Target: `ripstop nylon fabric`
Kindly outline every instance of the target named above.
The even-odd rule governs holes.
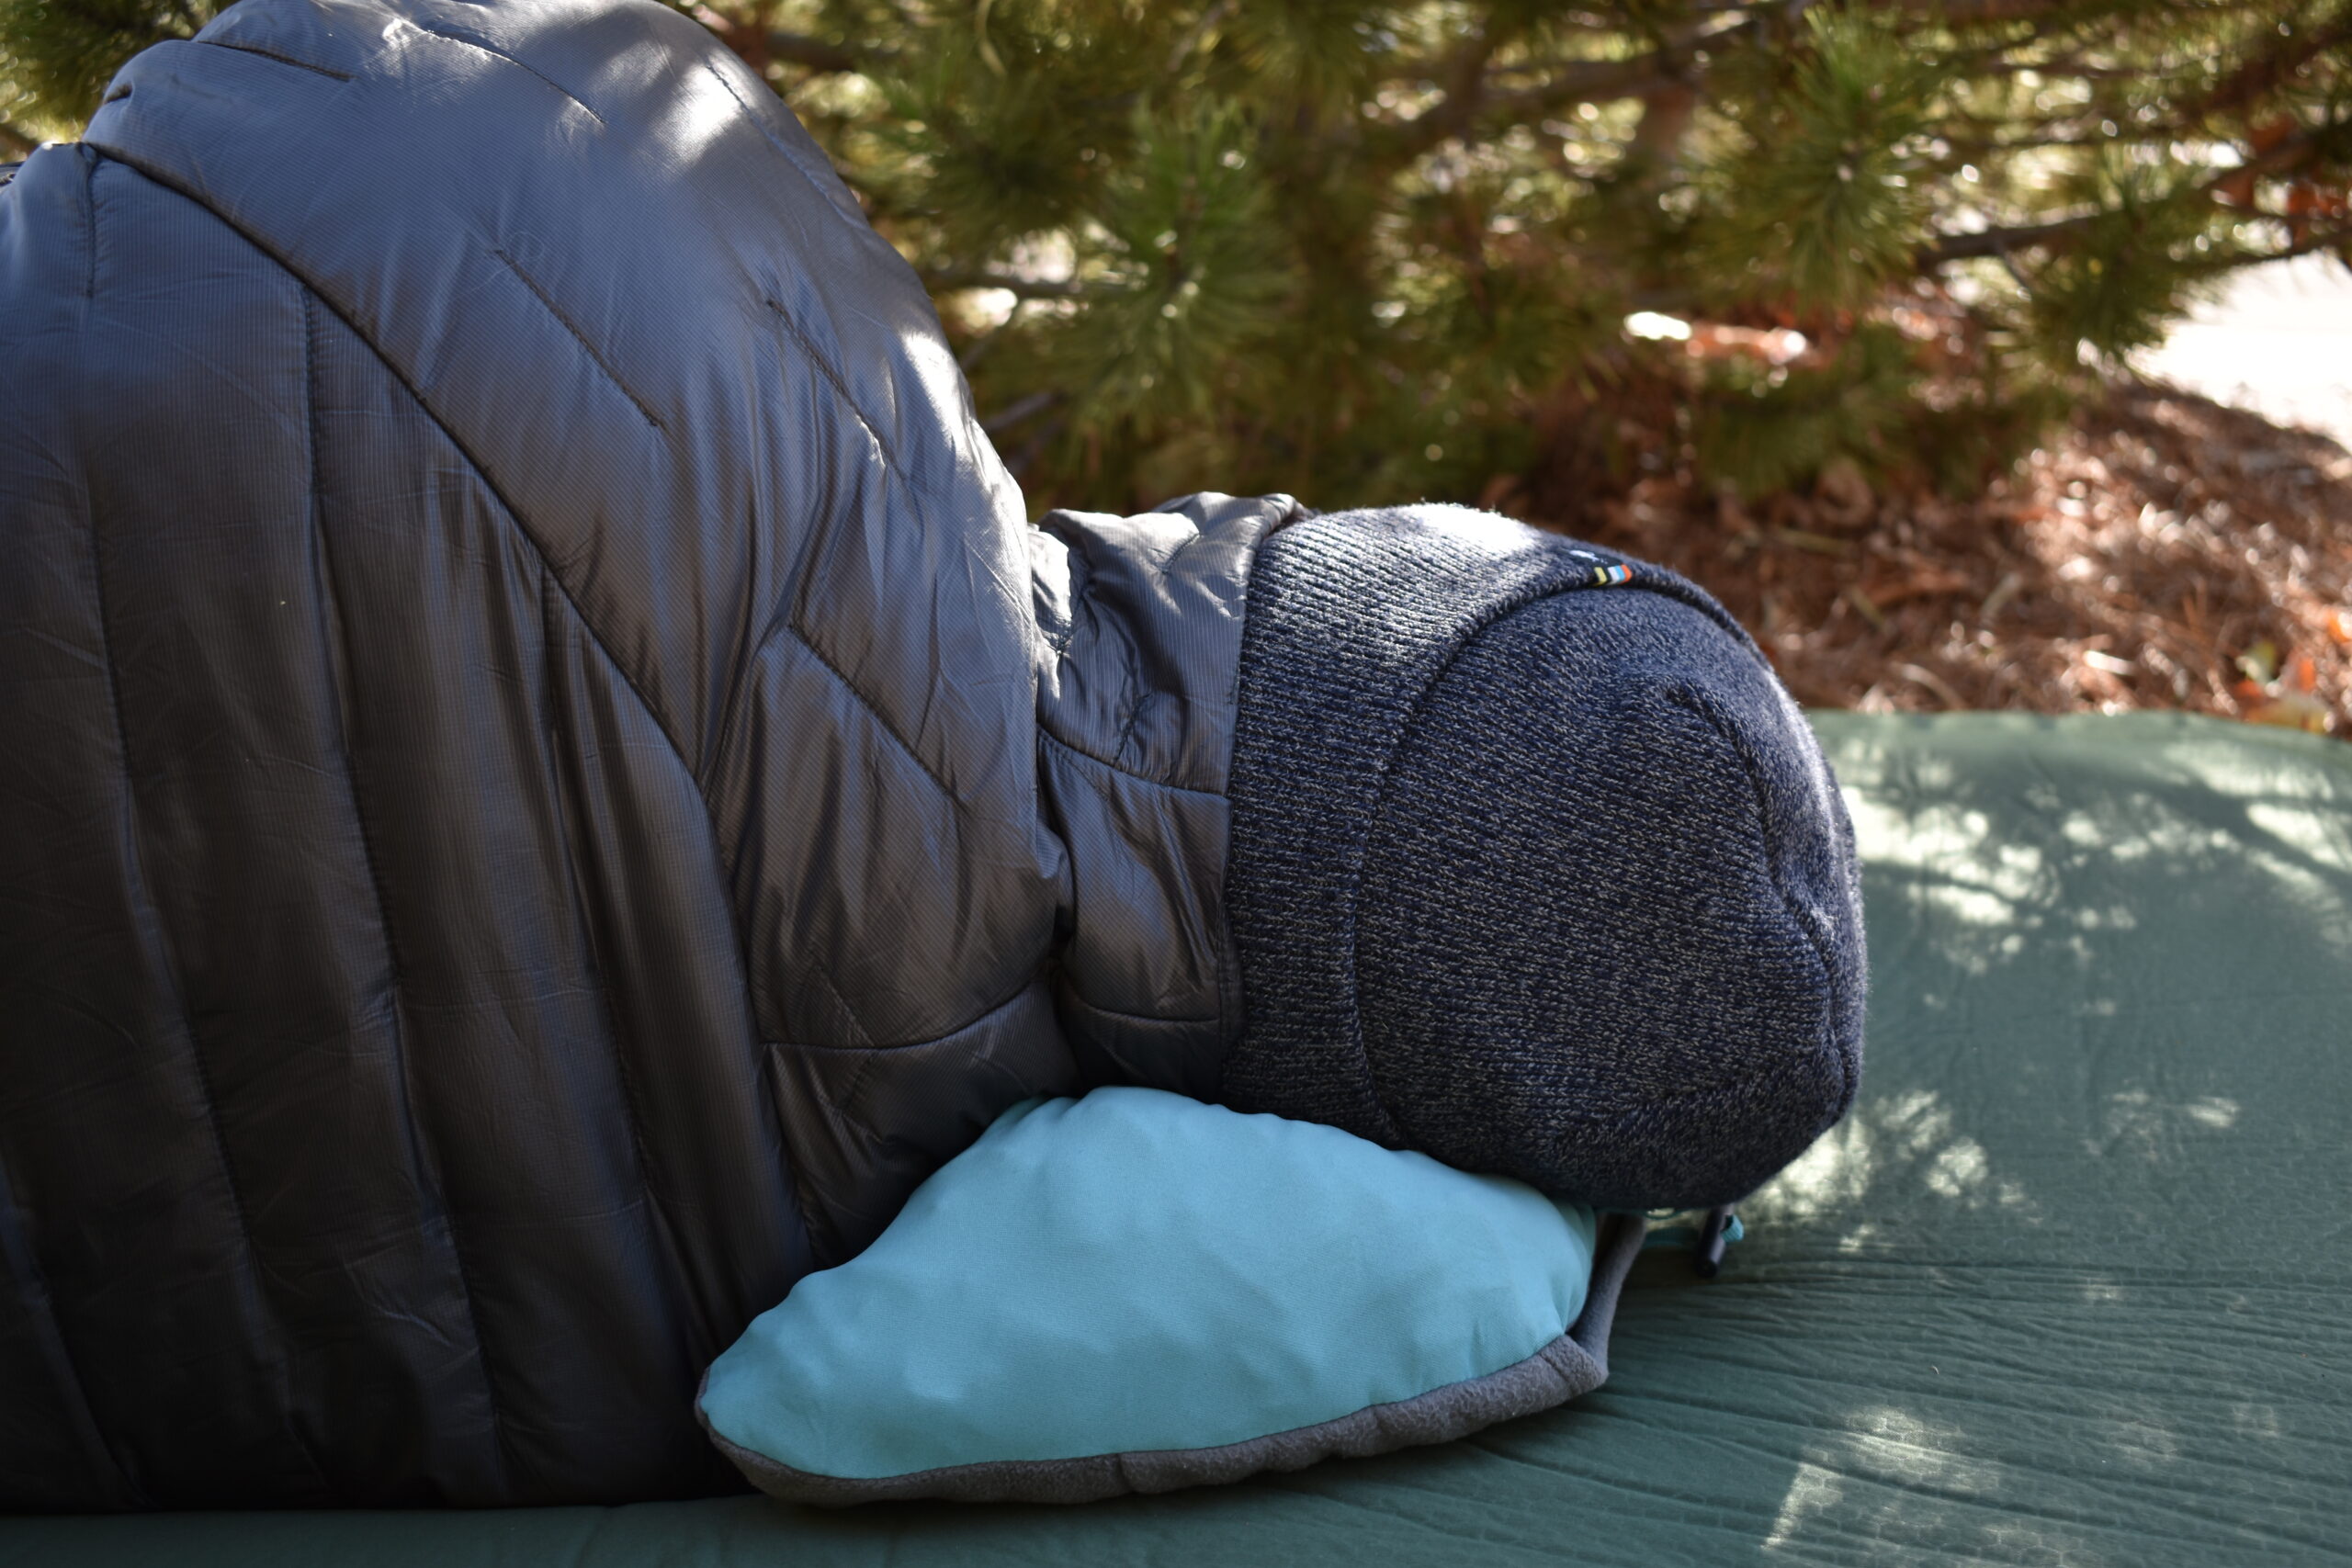
[[[700,1402],[713,1433],[767,1459],[827,1478],[876,1479],[952,1466],[1219,1447],[1311,1426],[1501,1371],[1565,1335],[1582,1312],[1594,1263],[1595,1215],[1504,1179],[1460,1172],[1417,1153],[1390,1151],[1327,1125],[1235,1111],[1150,1089],[1111,1086],[1083,1097],[1017,1105],[925,1184],[873,1247],[842,1268],[810,1276],[713,1363]]]
[[[688,17],[644,0],[251,0],[126,68],[80,145],[43,148],[0,193],[0,1505],[87,1508],[258,1503],[534,1503],[690,1495],[739,1484],[693,1421],[700,1370],[800,1276],[867,1243],[917,1183],[1012,1102],[1108,1080],[1211,1085],[1238,1014],[1220,901],[1234,668],[1250,552],[1291,503],[1205,497],[1139,520],[1061,516],[1038,532],[977,425],[927,298],[773,95]]]

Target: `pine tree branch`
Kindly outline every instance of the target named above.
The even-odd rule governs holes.
[[[1012,336],[1031,301],[1023,299],[1017,301],[1000,322],[978,334],[958,355],[958,367],[968,379],[976,369],[994,354]]]
[[[1001,289],[1022,299],[1074,299],[1122,292],[1116,289],[1069,279],[1035,279],[983,269],[956,269],[922,272],[919,276],[928,291],[944,292],[967,289]]]
[[[1729,47],[1762,16],[1781,14],[1778,6],[1698,6],[1691,14],[1702,18],[1683,26],[1646,53],[1625,59],[1494,62],[1494,55],[1510,40],[1512,29],[1498,27],[1490,12],[1476,36],[1445,62],[1399,68],[1394,74],[1408,79],[1442,79],[1447,85],[1440,101],[1408,123],[1382,137],[1381,150],[1392,162],[1406,163],[1453,136],[1465,134],[1478,120],[1495,118],[1516,121],[1574,103],[1642,97],[1697,86],[1694,51]],[[1500,84],[1535,74],[1547,78],[1532,85],[1504,89]],[[1724,23],[1724,15],[1742,18]]]
[[[1024,447],[1006,463],[1007,470],[1017,482],[1024,479],[1040,456],[1069,423],[1069,411],[1065,407],[1041,427]]]
[[[1960,56],[1969,74],[2014,75],[2030,72],[2045,79],[2095,82],[2112,81],[2144,82],[2153,74],[2148,67],[2133,64],[2100,64],[2086,62],[2073,54],[2048,59],[2006,59],[1996,52],[1973,60]]]
[[[1216,0],[1216,4],[1206,7],[1171,50],[1166,66],[1166,73],[1172,77],[1177,74],[1203,40],[1217,29],[1235,7],[1236,0]]]
[[[1561,66],[1555,75],[1538,86],[1487,96],[1487,107],[1507,118],[1516,118],[1580,102],[1648,96],[1669,86],[1685,85],[1685,78],[1677,69],[1674,51],[1663,50],[1623,61],[1574,62]]]
[[[1024,420],[1056,406],[1067,400],[1062,391],[1048,389],[1032,393],[979,420],[982,430],[993,437]]]
[[[2086,230],[2107,214],[2103,209],[2037,224],[2019,225],[1944,235],[1917,254],[1917,269],[1926,273],[1953,261],[2007,255],[2015,250],[2034,248]]]
[[[2273,249],[2238,248],[2200,257],[2196,275],[2206,277],[2324,252],[2341,255],[2352,242],[2352,220],[2315,226],[2285,217],[2274,220],[2291,229],[2290,243]]]
[[[1414,121],[1408,133],[1428,126],[1428,134],[1406,141],[1412,156],[1483,118],[1516,122],[1576,103],[1657,97],[1678,92],[1697,95],[1706,73],[1699,60],[1700,51],[1719,51],[1736,47],[1761,19],[1784,17],[1784,6],[1741,6],[1697,7],[1691,14],[1701,18],[1679,28],[1647,52],[1625,59],[1520,62],[1488,69],[1482,61],[1481,74],[1463,96],[1464,106],[1458,113],[1447,114],[1456,95]],[[1497,82],[1541,70],[1548,79],[1530,86],[1498,91]]]
[[[1376,141],[1377,156],[1392,164],[1406,164],[1453,136],[1465,134],[1479,119],[1497,118],[1516,123],[1574,103],[1647,96],[1686,84],[1672,67],[1668,50],[1625,60],[1561,62],[1547,65],[1549,79],[1535,86],[1498,91],[1493,84],[1504,73],[1480,71],[1474,79],[1460,83],[1436,105],[1408,123],[1392,129]],[[1513,73],[1528,69],[1524,65],[1511,68]]]
[[[2033,150],[2057,148],[2098,148],[2120,149],[2142,146],[2164,147],[2179,140],[2178,128],[2167,125],[2121,128],[2116,135],[2071,133],[2022,136],[2004,140],[1945,138],[1950,153],[1934,161],[1936,166],[1948,172],[1963,163],[1988,162],[2008,154]]]
[[[808,35],[772,28],[764,35],[768,54],[774,60],[801,65],[819,74],[844,73],[863,71],[871,65],[887,63],[897,56],[895,51],[870,49],[854,49]]]
[[[2352,222],[2321,227],[2313,226],[2283,248],[2274,251],[2244,254],[2225,260],[2215,269],[2222,271],[2291,259],[2321,251],[2340,252],[2352,241]]]
[[[1465,130],[1482,105],[1487,87],[1487,69],[1503,39],[1491,8],[1482,17],[1477,31],[1453,56],[1446,69],[1444,95],[1438,104],[1414,120],[1399,140],[1406,160]]]
[[[2179,112],[2184,123],[2194,124],[2216,115],[2229,113],[2278,90],[2301,67],[2325,51],[2352,40],[2352,17],[2345,17],[2332,26],[2292,34],[2277,49],[2245,61],[2204,94],[2182,106]]]
[[[1951,261],[2008,255],[2012,251],[2046,246],[2086,231],[2110,215],[2102,209],[2054,220],[1943,236],[1917,253],[1917,271],[1928,272]],[[2343,126],[2330,123],[2288,138],[2258,155],[2200,184],[2194,194],[2217,204],[2223,189],[2251,175],[2275,175],[2290,171],[2310,160]]]
[[[4,120],[0,120],[0,155],[17,160],[28,159],[40,144],[32,138]]]
[[[2056,13],[2080,8],[2081,0],[1882,0],[1879,8],[1891,9],[1941,20],[1957,27],[2008,22],[2039,20]]]

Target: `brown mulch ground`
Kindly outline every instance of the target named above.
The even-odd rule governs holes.
[[[1646,478],[1569,522],[1573,530],[1680,570],[1709,587],[1755,634],[1801,702],[1871,711],[2004,708],[2052,713],[2177,707],[2352,736],[2352,457],[2335,443],[2158,384],[2123,382],[1976,501],[1871,494],[1852,473],[1831,474],[1808,496],[1779,496],[1753,510],[1671,478]]]

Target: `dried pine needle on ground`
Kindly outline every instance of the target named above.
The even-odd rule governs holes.
[[[2053,713],[2177,707],[2352,736],[2352,457],[2334,442],[2153,382],[2124,381],[1976,501],[1873,494],[1851,470],[1830,469],[1808,495],[1782,494],[1750,509],[1673,478],[1649,478],[1565,525],[1680,570],[1706,585],[1753,631],[1801,702],[1872,711],[2003,708]]]

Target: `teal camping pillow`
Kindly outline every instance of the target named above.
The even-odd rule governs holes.
[[[806,1277],[707,1370],[698,1406],[712,1438],[755,1484],[785,1499],[830,1504],[910,1497],[1072,1502],[1216,1482],[1451,1438],[1573,1398],[1602,1381],[1608,1321],[1642,1223],[1555,1201],[1510,1179],[1469,1174],[1318,1124],[1237,1112],[1153,1089],[1115,1088],[1016,1106],[920,1189],[883,1235],[850,1263]]]

